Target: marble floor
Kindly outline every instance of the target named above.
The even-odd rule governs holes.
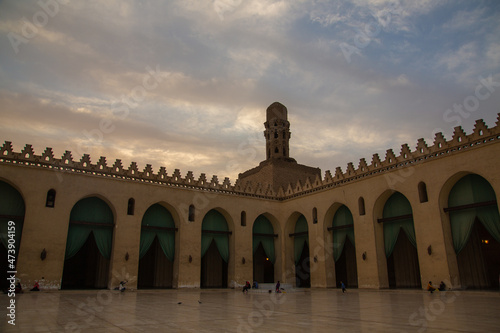
[[[5,294],[0,295],[0,307],[4,314],[0,324],[0,332],[243,332],[430,332],[500,332],[500,292],[451,291],[431,294],[417,290],[349,290],[344,294],[337,289],[313,289],[279,294],[253,293],[244,294],[239,290],[230,289],[218,290],[152,290],[119,292],[106,290],[90,291],[26,292],[15,297],[15,326],[8,323],[10,298]]]

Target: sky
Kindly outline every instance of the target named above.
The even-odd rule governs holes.
[[[387,149],[393,149],[397,157],[406,142],[413,151],[420,137],[432,146],[436,132],[442,132],[447,140],[451,139],[455,126],[462,126],[468,135],[472,132],[476,119],[483,119],[488,127],[495,127],[500,104],[500,1],[453,1],[353,0],[349,1],[187,0],[156,1],[142,0],[73,1],[69,0],[0,1],[0,144],[11,140],[15,151],[21,151],[25,144],[32,144],[36,154],[41,155],[46,147],[52,147],[56,158],[70,150],[75,161],[87,153],[95,164],[104,155],[110,167],[119,158],[125,168],[134,160],[141,171],[149,163],[156,173],[162,165],[170,176],[178,168],[183,177],[192,170],[196,179],[202,172],[209,178],[216,174],[221,182],[226,176],[234,183],[240,173],[256,166],[265,159],[264,125],[266,108],[276,100],[287,107],[291,133],[290,154],[299,163],[334,172],[339,166],[344,172],[351,161],[356,169],[362,157],[369,165],[375,152],[384,160]]]

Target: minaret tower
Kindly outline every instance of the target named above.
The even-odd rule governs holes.
[[[279,102],[273,102],[267,109],[264,135],[266,139],[266,160],[275,159],[289,159],[289,141],[291,134],[289,129],[290,125],[289,121],[287,119],[287,108]]]

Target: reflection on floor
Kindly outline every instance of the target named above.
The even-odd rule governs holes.
[[[344,294],[337,289],[310,289],[280,294],[253,293],[243,294],[240,290],[222,289],[169,290],[149,290],[120,292],[107,290],[93,291],[27,292],[15,297],[15,327],[8,323],[9,318],[5,315],[10,299],[8,295],[0,294],[0,307],[3,314],[0,323],[0,332],[288,332],[428,332],[495,332],[500,326],[500,292],[451,291],[431,294],[417,290],[349,290]]]

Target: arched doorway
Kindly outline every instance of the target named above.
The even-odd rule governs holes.
[[[336,285],[339,286],[342,280],[348,288],[357,288],[358,284],[357,277],[357,268],[355,248],[353,216],[349,209],[343,204],[336,212],[333,218],[332,227],[328,229],[333,231],[333,251],[335,263]]]
[[[96,289],[107,288],[109,276],[109,268],[112,245],[112,241],[114,221],[113,213],[108,205],[102,200],[96,197],[91,197],[80,200],[76,203],[71,212],[67,239],[62,284],[61,289]]]
[[[302,214],[298,219],[295,225],[294,233],[292,234],[294,238],[294,251],[295,267],[296,287],[307,288],[311,286],[310,275],[310,259],[309,250],[308,227],[306,219]]]
[[[201,262],[201,277],[200,284],[202,288],[227,288],[228,277],[229,247],[229,236],[231,233],[228,228],[227,221],[221,213],[215,210],[210,210],[205,216],[202,223]]]
[[[473,289],[498,289],[500,272],[500,218],[495,193],[491,185],[482,177],[474,174],[470,174],[461,178],[453,187],[448,197],[448,207],[444,210],[449,212],[453,242],[456,253],[461,283],[462,287]]]
[[[9,283],[7,277],[9,276],[8,271],[16,271],[17,260],[22,233],[25,211],[25,206],[24,201],[20,193],[12,186],[4,182],[0,181],[0,258],[1,262],[0,265],[1,269],[0,274],[0,290],[8,289]],[[9,250],[9,244],[11,245]]]
[[[255,221],[253,227],[253,280],[262,283],[274,283],[274,266],[276,258],[275,253],[275,247],[274,240],[277,235],[275,235],[273,227],[270,221],[264,215],[259,215]]]
[[[173,264],[175,252],[175,223],[171,214],[166,208],[159,204],[153,204],[145,213],[142,220],[141,227],[140,250],[139,257],[138,288],[172,288],[173,284]]]
[[[413,221],[412,209],[410,203],[403,194],[396,192],[390,196],[384,206],[383,213],[383,218],[379,220],[383,225],[385,249],[387,264],[389,283],[389,288],[421,288],[421,283],[415,233]]]

